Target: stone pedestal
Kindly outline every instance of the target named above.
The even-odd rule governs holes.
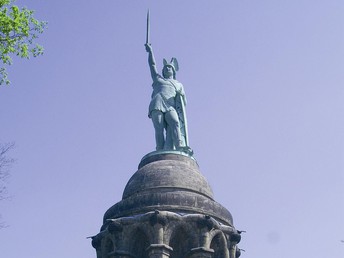
[[[97,258],[210,258],[215,257],[228,258],[231,250],[227,249],[237,243],[235,237],[238,233],[234,227],[232,216],[228,210],[214,200],[213,193],[205,177],[201,174],[197,163],[194,158],[172,152],[157,153],[146,155],[142,160],[137,170],[129,180],[123,193],[122,200],[108,209],[104,215],[103,222],[100,233],[93,237],[93,245],[97,251]]]

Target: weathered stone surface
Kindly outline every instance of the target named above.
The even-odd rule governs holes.
[[[156,209],[184,213],[198,213],[213,216],[223,223],[233,225],[232,217],[229,211],[217,202],[213,200],[213,192],[205,178],[200,172],[197,164],[194,159],[186,156],[171,154],[164,154],[162,155],[150,156],[148,161],[146,160],[141,161],[138,171],[132,176],[124,190],[122,201],[111,207],[104,215],[104,223],[109,219],[145,213]]]
[[[92,244],[97,253],[97,258],[178,258],[182,257],[189,258],[236,258],[238,238],[241,233],[234,228],[231,213],[214,200],[212,190],[204,176],[200,172],[196,160],[188,155],[168,152],[170,153],[151,153],[143,158],[138,169],[128,182],[123,193],[122,200],[114,205],[105,213],[100,233],[92,238]]]
[[[107,224],[99,234],[93,238],[99,243],[96,247],[99,253],[98,258],[128,257],[143,258],[178,258],[182,257],[189,258],[229,258],[229,247],[232,247],[231,235],[238,234],[234,227],[224,225],[215,219],[201,214],[181,214],[165,211],[151,211],[151,212],[129,217],[123,217],[107,221]],[[114,225],[121,230],[110,230]]]
[[[142,192],[154,190],[159,190],[162,188],[173,188],[177,190],[181,190],[190,191],[207,196],[209,198],[213,199],[213,192],[205,178],[199,171],[197,163],[192,159],[188,157],[174,154],[170,154],[166,155],[158,155],[152,160],[150,156],[151,161],[140,168],[131,178],[128,182],[123,193],[123,199],[127,198],[132,195]]]

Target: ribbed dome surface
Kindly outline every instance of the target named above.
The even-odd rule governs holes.
[[[165,154],[158,154],[147,157],[142,160],[137,171],[130,179],[127,184],[123,193],[123,197],[121,201],[110,208],[104,215],[104,224],[107,219],[125,216],[131,216],[149,211],[160,210],[172,211],[182,213],[199,213],[209,215],[217,218],[224,223],[232,225],[232,217],[228,210],[213,200],[213,192],[205,178],[199,171],[197,163],[193,158],[178,154],[169,153]]]

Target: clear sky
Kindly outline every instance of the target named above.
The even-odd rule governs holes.
[[[18,0],[16,4],[35,9],[37,18],[49,21],[48,28],[39,41],[45,48],[44,56],[29,61],[16,59],[9,71],[11,86],[0,86],[0,142],[16,141],[16,149],[10,153],[17,161],[12,169],[8,189],[13,198],[0,202],[0,212],[8,227],[0,230],[0,257],[52,258],[71,257],[96,258],[96,253],[87,237],[98,233],[106,210],[120,200],[126,183],[136,170],[141,158],[155,148],[153,126],[147,115],[151,91],[151,81],[144,44],[147,8],[151,9],[151,39],[160,71],[163,58],[178,57],[180,69],[177,77],[184,85],[187,96],[190,143],[201,170],[213,188],[215,199],[233,213],[235,228],[247,231],[239,246],[247,251],[241,257],[250,258],[331,257],[344,258],[344,163],[344,71],[344,0],[219,0],[157,1],[135,0],[70,1]]]

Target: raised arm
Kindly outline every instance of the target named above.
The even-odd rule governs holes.
[[[157,70],[154,56],[151,44],[145,44],[146,50],[148,53],[148,62],[150,69],[152,79],[153,79],[154,81],[158,74]]]

